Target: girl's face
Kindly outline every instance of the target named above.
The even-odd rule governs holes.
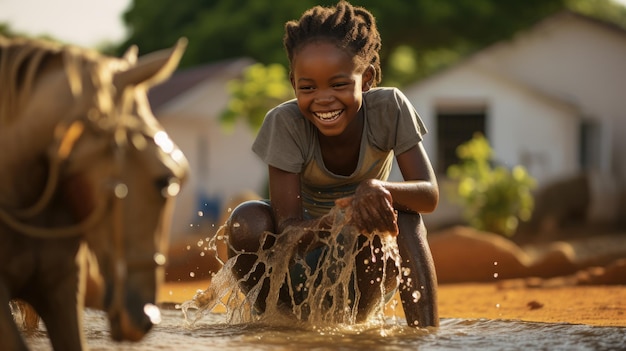
[[[358,66],[356,60],[346,51],[329,42],[313,42],[304,46],[294,55],[292,65],[291,80],[300,110],[305,117],[314,124],[321,133],[326,136],[340,136],[357,116],[362,104],[362,93],[369,90],[373,76],[373,69],[364,69]]]

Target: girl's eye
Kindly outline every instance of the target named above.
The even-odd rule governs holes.
[[[344,82],[341,82],[333,84],[333,87],[336,88],[341,88],[346,86],[350,84],[345,82]]]

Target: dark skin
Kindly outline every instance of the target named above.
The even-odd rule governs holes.
[[[372,237],[371,250],[360,250],[355,261],[370,263],[356,265],[357,282],[360,295],[358,320],[366,318],[375,307],[381,290],[371,283],[379,278],[384,265],[381,259],[371,260],[372,252],[381,247],[381,239],[371,233],[377,232],[396,237],[403,267],[410,271],[409,279],[401,279],[399,290],[408,324],[412,326],[437,326],[439,322],[436,301],[436,276],[420,215],[434,210],[437,205],[439,194],[434,172],[422,144],[418,144],[395,157],[405,181],[393,182],[371,179],[359,183],[354,195],[336,200],[336,205],[345,209],[348,221],[368,237]],[[369,90],[374,80],[374,67],[361,63],[351,54],[329,42],[317,41],[304,46],[295,55],[292,64],[291,80],[301,113],[317,128],[318,138],[325,167],[334,174],[351,175],[357,168],[364,123],[362,104],[363,93]],[[270,199],[271,205],[258,201],[244,203],[235,209],[228,222],[230,257],[237,256],[237,262],[233,267],[233,273],[238,277],[245,292],[260,282],[266,266],[255,266],[257,249],[264,232],[283,233],[288,226],[300,227],[305,234],[297,249],[301,255],[320,245],[315,231],[307,228],[330,228],[329,218],[304,219],[301,197],[300,175],[269,166]],[[395,264],[387,262],[386,269],[385,291],[393,291],[396,287],[397,270]],[[269,292],[269,282],[266,278],[255,304],[257,310],[265,311],[265,297]],[[413,294],[418,289],[422,297],[416,302]],[[266,241],[262,249],[269,249],[274,241]],[[282,300],[290,301],[288,295]]]
[[[370,89],[374,71],[371,67],[360,65],[350,54],[328,42],[314,42],[303,47],[293,58],[291,80],[301,111],[318,129],[319,142],[326,168],[337,174],[346,175],[353,173],[357,165],[363,125],[362,94]],[[398,235],[395,209],[420,213],[431,213],[437,206],[439,193],[435,175],[422,143],[395,157],[405,181],[391,182],[372,179],[361,183],[353,196],[336,200],[336,205],[351,210],[351,223],[364,233],[376,231]],[[300,189],[300,175],[269,166],[270,195],[277,231],[281,232],[288,226],[311,227],[318,224],[319,220],[304,220]],[[342,111],[337,118],[329,122],[319,119],[318,111],[327,112]]]

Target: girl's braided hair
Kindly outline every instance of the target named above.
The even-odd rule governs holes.
[[[304,12],[298,21],[290,21],[285,24],[285,33],[283,41],[290,65],[295,55],[304,45],[320,40],[328,40],[357,57],[366,68],[369,64],[374,67],[375,76],[372,82],[373,87],[380,82],[382,74],[380,64],[379,51],[381,47],[381,39],[376,25],[374,16],[365,8],[353,6],[346,1],[342,0],[334,7],[328,7],[316,6]]]

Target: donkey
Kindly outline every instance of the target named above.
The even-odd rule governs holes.
[[[26,301],[42,319],[54,350],[80,350],[86,348],[81,326],[87,277],[92,283],[90,306],[106,310],[113,340],[139,341],[161,317],[155,303],[157,289],[162,280],[173,202],[188,173],[188,163],[180,149],[173,143],[151,112],[147,97],[147,89],[169,77],[178,65],[187,41],[182,38],[173,48],[138,57],[135,46],[120,59],[77,47],[36,40],[0,38],[0,193],[0,340],[0,350],[26,350],[27,346],[13,317],[9,301]]]

